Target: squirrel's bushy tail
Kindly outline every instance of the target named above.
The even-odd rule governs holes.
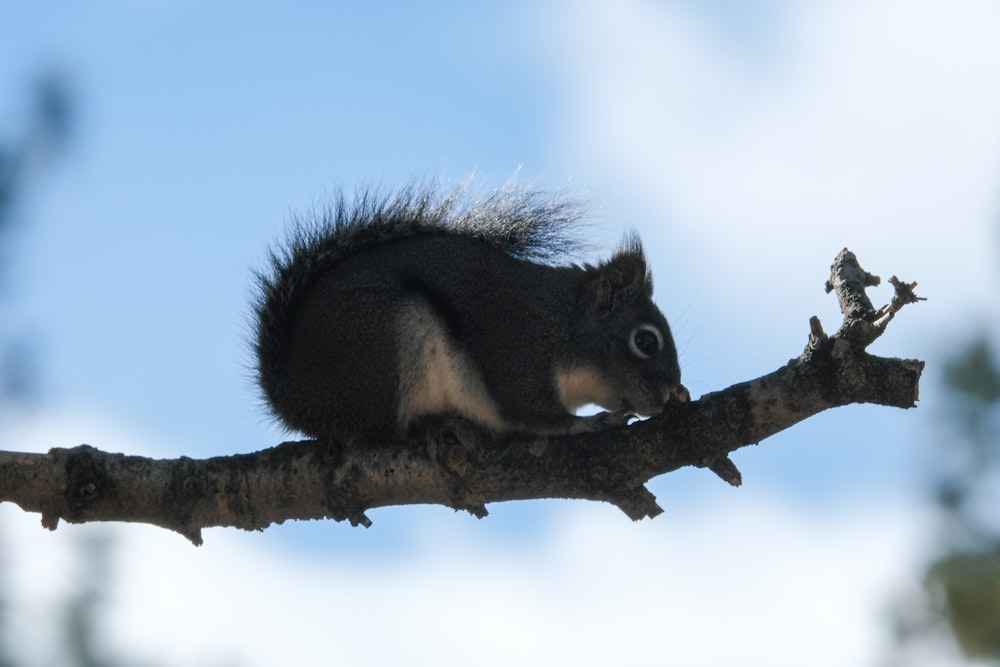
[[[582,210],[573,200],[512,184],[486,193],[476,192],[467,183],[445,194],[434,184],[413,183],[393,194],[381,189],[362,189],[351,201],[340,191],[331,205],[314,217],[293,219],[288,239],[270,251],[268,266],[257,273],[254,303],[255,318],[253,327],[257,380],[267,400],[280,376],[286,354],[291,323],[301,296],[309,290],[317,278],[341,260],[364,250],[412,236],[427,234],[453,234],[473,237],[516,257],[554,264],[580,246],[574,231]]]

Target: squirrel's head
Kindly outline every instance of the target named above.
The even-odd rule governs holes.
[[[680,371],[676,349],[667,321],[652,299],[653,284],[641,243],[633,233],[611,259],[594,267],[586,267],[579,298],[587,326],[591,357],[585,363],[596,365],[588,371],[593,372],[601,397],[592,397],[593,402],[608,410],[624,410],[646,416],[660,413],[672,394],[680,387]]]

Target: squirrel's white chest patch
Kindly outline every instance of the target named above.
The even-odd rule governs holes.
[[[558,368],[555,373],[555,383],[559,401],[568,412],[575,413],[577,409],[584,405],[593,404],[606,408],[611,409],[610,390],[603,378],[592,368],[585,366],[576,366],[568,368]]]
[[[461,416],[481,424],[497,432],[502,432],[509,429],[475,367],[454,344],[430,308],[423,302],[418,300],[402,310],[397,320],[397,334],[399,342],[400,384],[399,391],[399,422],[402,427],[423,415],[452,414]]]

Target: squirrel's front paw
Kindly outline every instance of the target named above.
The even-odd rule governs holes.
[[[577,418],[570,430],[571,434],[596,432],[624,426],[627,426],[630,421],[637,417],[624,409],[618,411],[605,411],[589,416]]]

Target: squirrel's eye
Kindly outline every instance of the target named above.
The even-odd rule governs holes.
[[[629,343],[630,351],[636,356],[643,359],[647,359],[652,357],[658,353],[662,347],[662,335],[656,327],[648,324],[643,324],[633,330]]]

